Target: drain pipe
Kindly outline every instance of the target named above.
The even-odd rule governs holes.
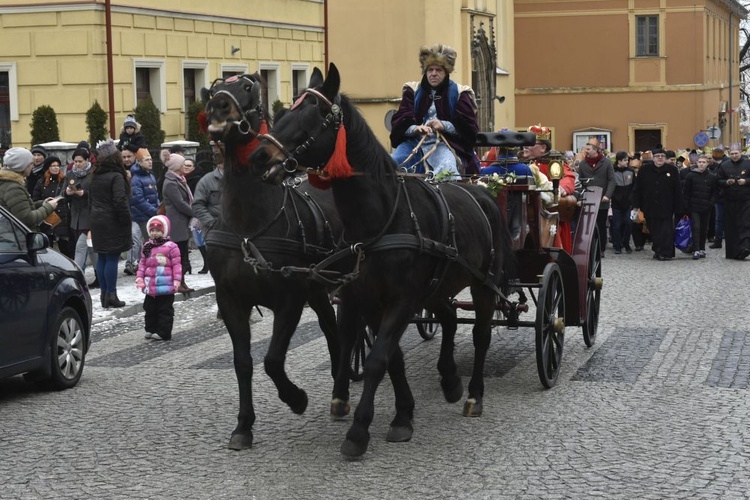
[[[732,13],[731,9],[729,13],[728,48],[729,52],[728,65],[729,72],[728,83],[728,111],[733,110],[732,91],[733,84],[732,75],[733,64],[732,61],[732,42],[733,44],[732,35]],[[728,122],[729,138],[730,144],[733,138],[732,131],[733,133],[733,124],[734,112],[730,112]]]
[[[324,3],[324,65],[323,72],[327,73],[329,65],[328,39],[328,0],[324,0],[323,5]]]
[[[105,13],[107,56],[107,76],[109,119],[110,137],[114,139],[115,135],[115,118],[114,89],[113,64],[113,52],[111,10],[111,0],[105,0]]]

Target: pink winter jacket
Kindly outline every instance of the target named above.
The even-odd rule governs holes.
[[[152,247],[149,257],[145,257],[142,252],[137,272],[137,280],[143,280],[146,286],[145,291],[149,296],[168,295],[176,293],[174,282],[181,282],[183,277],[182,273],[181,256],[179,248],[175,242],[168,240],[161,245]]]

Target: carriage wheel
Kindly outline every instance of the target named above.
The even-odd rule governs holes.
[[[596,230],[592,239],[589,257],[586,302],[586,317],[582,327],[584,341],[587,347],[591,347],[595,344],[598,327],[602,282],[600,238]]]
[[[374,342],[374,335],[372,331],[369,327],[366,327],[358,333],[351,355],[350,362],[350,379],[353,381],[361,381],[363,378],[363,365],[373,346]]]
[[[424,340],[430,340],[434,338],[435,334],[440,330],[440,324],[437,320],[433,322],[425,323],[417,323],[417,328],[420,335]],[[418,315],[419,318],[428,319],[434,319],[435,317],[433,313],[423,308]]]
[[[554,263],[548,263],[544,270],[537,305],[536,328],[536,353],[538,372],[541,382],[546,389],[554,386],[559,373],[563,351],[565,322],[564,316],[565,308],[565,298],[562,277],[558,265]]]

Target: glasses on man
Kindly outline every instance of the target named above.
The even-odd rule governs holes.
[[[652,157],[654,158],[664,158],[665,160],[666,156],[665,154],[657,154]]]

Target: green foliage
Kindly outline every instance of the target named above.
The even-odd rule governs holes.
[[[280,110],[284,108],[284,105],[282,101],[277,99],[272,105],[272,109],[273,115],[276,115]]]
[[[164,141],[166,134],[161,128],[161,120],[160,113],[150,96],[149,96],[137,105],[134,111],[134,115],[137,121],[141,126],[140,131],[144,136],[147,146],[151,148],[159,148]]]
[[[200,112],[204,110],[204,104],[200,101],[195,101],[188,107],[187,112],[188,125],[187,134],[187,140],[198,142],[200,145],[198,149],[207,149],[210,145],[210,140],[207,134],[200,131],[198,116]]]
[[[108,114],[100,105],[96,99],[92,105],[86,113],[86,127],[89,134],[88,142],[93,148],[100,141],[107,139],[109,135],[107,128]]]
[[[33,111],[31,125],[31,145],[41,144],[53,141],[59,141],[60,137],[58,124],[56,114],[53,108],[47,105],[42,105]]]

